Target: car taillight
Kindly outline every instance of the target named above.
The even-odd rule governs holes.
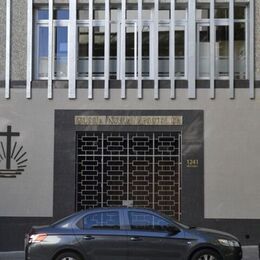
[[[30,235],[29,239],[29,243],[38,243],[44,241],[47,237],[48,235],[45,233],[39,233],[41,234],[36,234]]]

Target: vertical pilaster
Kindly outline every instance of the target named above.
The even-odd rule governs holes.
[[[187,72],[188,78],[188,96],[191,100],[192,99],[196,98],[196,1],[193,0],[189,0],[188,3],[188,54],[188,74]]]
[[[48,29],[49,29],[48,36],[48,95],[47,93],[48,99],[52,99],[53,95],[52,78],[53,80],[53,69],[55,61],[53,55],[54,46],[53,39],[53,0],[49,0],[49,12]]]
[[[210,98],[213,99],[215,98],[215,37],[216,39],[215,32],[215,0],[210,0]]]
[[[232,100],[235,96],[234,85],[234,0],[229,0],[229,87],[230,97]]]
[[[105,2],[105,49],[104,68],[104,75],[105,79],[104,84],[105,82],[104,94],[104,98],[107,99],[109,98],[109,69],[110,51],[110,23],[109,25],[110,19],[110,1],[108,0],[106,1]]]
[[[159,99],[159,84],[158,77],[159,69],[158,71],[159,57],[158,49],[159,45],[159,0],[155,0],[154,3],[154,99]]]
[[[254,26],[255,20],[255,4],[254,0],[250,0],[249,7],[249,36],[250,34],[249,41],[250,50],[249,53],[249,97],[252,99],[256,98],[255,97],[255,86],[254,88],[255,80],[255,47],[254,43],[255,39],[255,24]]]
[[[10,53],[11,27],[11,0],[6,0],[6,46],[5,65],[5,98],[8,99],[10,98]]]
[[[137,43],[138,47],[138,74],[137,72],[138,80],[138,97],[140,100],[143,96],[142,89],[142,0],[138,0],[138,45]]]
[[[125,64],[126,48],[125,44],[126,32],[126,22],[125,24],[126,16],[126,0],[122,0],[121,2],[122,6],[121,19],[121,98],[124,99],[126,98],[125,73],[125,68],[126,62]]]
[[[77,63],[77,55],[76,53],[77,47],[76,48],[77,43],[77,38],[76,40],[77,31],[76,33],[77,27],[76,23],[77,17],[77,1],[75,0],[70,0],[69,3],[69,31],[68,52],[68,64],[69,84],[68,96],[71,100],[76,98],[76,83]]]
[[[171,13],[170,18],[171,16],[170,25],[170,49],[169,47],[170,54],[169,67],[170,71],[169,75],[170,73],[171,91],[170,96],[173,100],[175,97],[175,0],[172,0],[171,3]]]
[[[32,38],[33,32],[32,34],[33,26],[33,0],[28,0],[27,3],[27,67],[26,86],[26,98],[30,99],[31,97],[31,91],[32,73],[32,53],[33,47],[32,49],[33,41],[33,36]]]
[[[92,68],[93,62],[93,0],[89,0],[89,52],[88,69],[88,98],[91,99],[93,98],[93,78],[92,80],[93,74],[93,66]]]

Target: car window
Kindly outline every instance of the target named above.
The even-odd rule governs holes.
[[[160,232],[168,231],[171,224],[167,221],[166,220],[155,215],[143,212],[139,212],[131,211],[127,214],[129,214],[129,220],[131,229],[136,230],[138,230]]]
[[[119,213],[116,211],[111,211],[107,212],[99,212],[86,215],[83,219],[83,228],[86,229],[120,229],[120,224]]]

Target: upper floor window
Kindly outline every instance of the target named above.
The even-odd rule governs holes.
[[[188,6],[184,4],[176,4],[174,12],[175,26],[173,31],[171,27],[172,12],[170,1],[159,1],[158,20],[158,26],[155,26],[155,8],[154,3],[143,3],[142,18],[140,22],[138,18],[138,6],[137,1],[127,1],[125,14],[126,20],[122,22],[122,7],[120,2],[114,6],[111,2],[109,11],[110,17],[109,21],[105,21],[105,2],[93,3],[93,22],[89,23],[89,4],[79,5],[77,11],[77,44],[75,48],[77,52],[77,79],[89,79],[89,68],[91,64],[92,70],[91,78],[96,79],[105,79],[105,65],[106,41],[109,41],[109,79],[116,79],[138,79],[138,66],[142,65],[142,79],[152,79],[156,77],[160,79],[170,79],[171,62],[175,62],[175,79],[187,79],[188,55],[187,43],[190,37],[187,33],[188,23]],[[215,3],[214,22],[214,41],[215,79],[228,79],[230,74],[229,69],[230,62],[234,62],[235,79],[248,79],[248,36],[247,5],[235,4],[234,21],[234,60],[230,61],[230,49],[229,42],[231,38],[230,31],[230,13],[228,4]],[[68,40],[69,8],[60,7],[53,10],[53,39],[52,44],[53,66],[53,79],[68,79]],[[211,51],[210,4],[197,3],[196,14],[197,70],[197,79],[210,79]],[[36,79],[48,79],[49,36],[49,12],[47,8],[35,9],[35,45],[34,74]],[[158,75],[154,75],[155,71],[154,48],[158,46]],[[171,59],[171,51],[172,31],[174,35],[174,59]],[[109,33],[106,40],[106,22],[109,22]],[[139,51],[141,47],[143,54],[139,58]],[[138,29],[141,22],[141,34]],[[122,63],[125,67],[122,73]],[[141,43],[139,39],[139,35],[141,35]],[[141,58],[141,64],[137,60]],[[93,26],[91,31],[89,25]],[[91,60],[88,59],[91,53]],[[156,44],[154,39],[158,40]]]

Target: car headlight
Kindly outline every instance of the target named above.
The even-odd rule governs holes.
[[[218,239],[218,241],[221,245],[231,247],[240,247],[240,245],[238,241],[234,240],[220,239]]]

